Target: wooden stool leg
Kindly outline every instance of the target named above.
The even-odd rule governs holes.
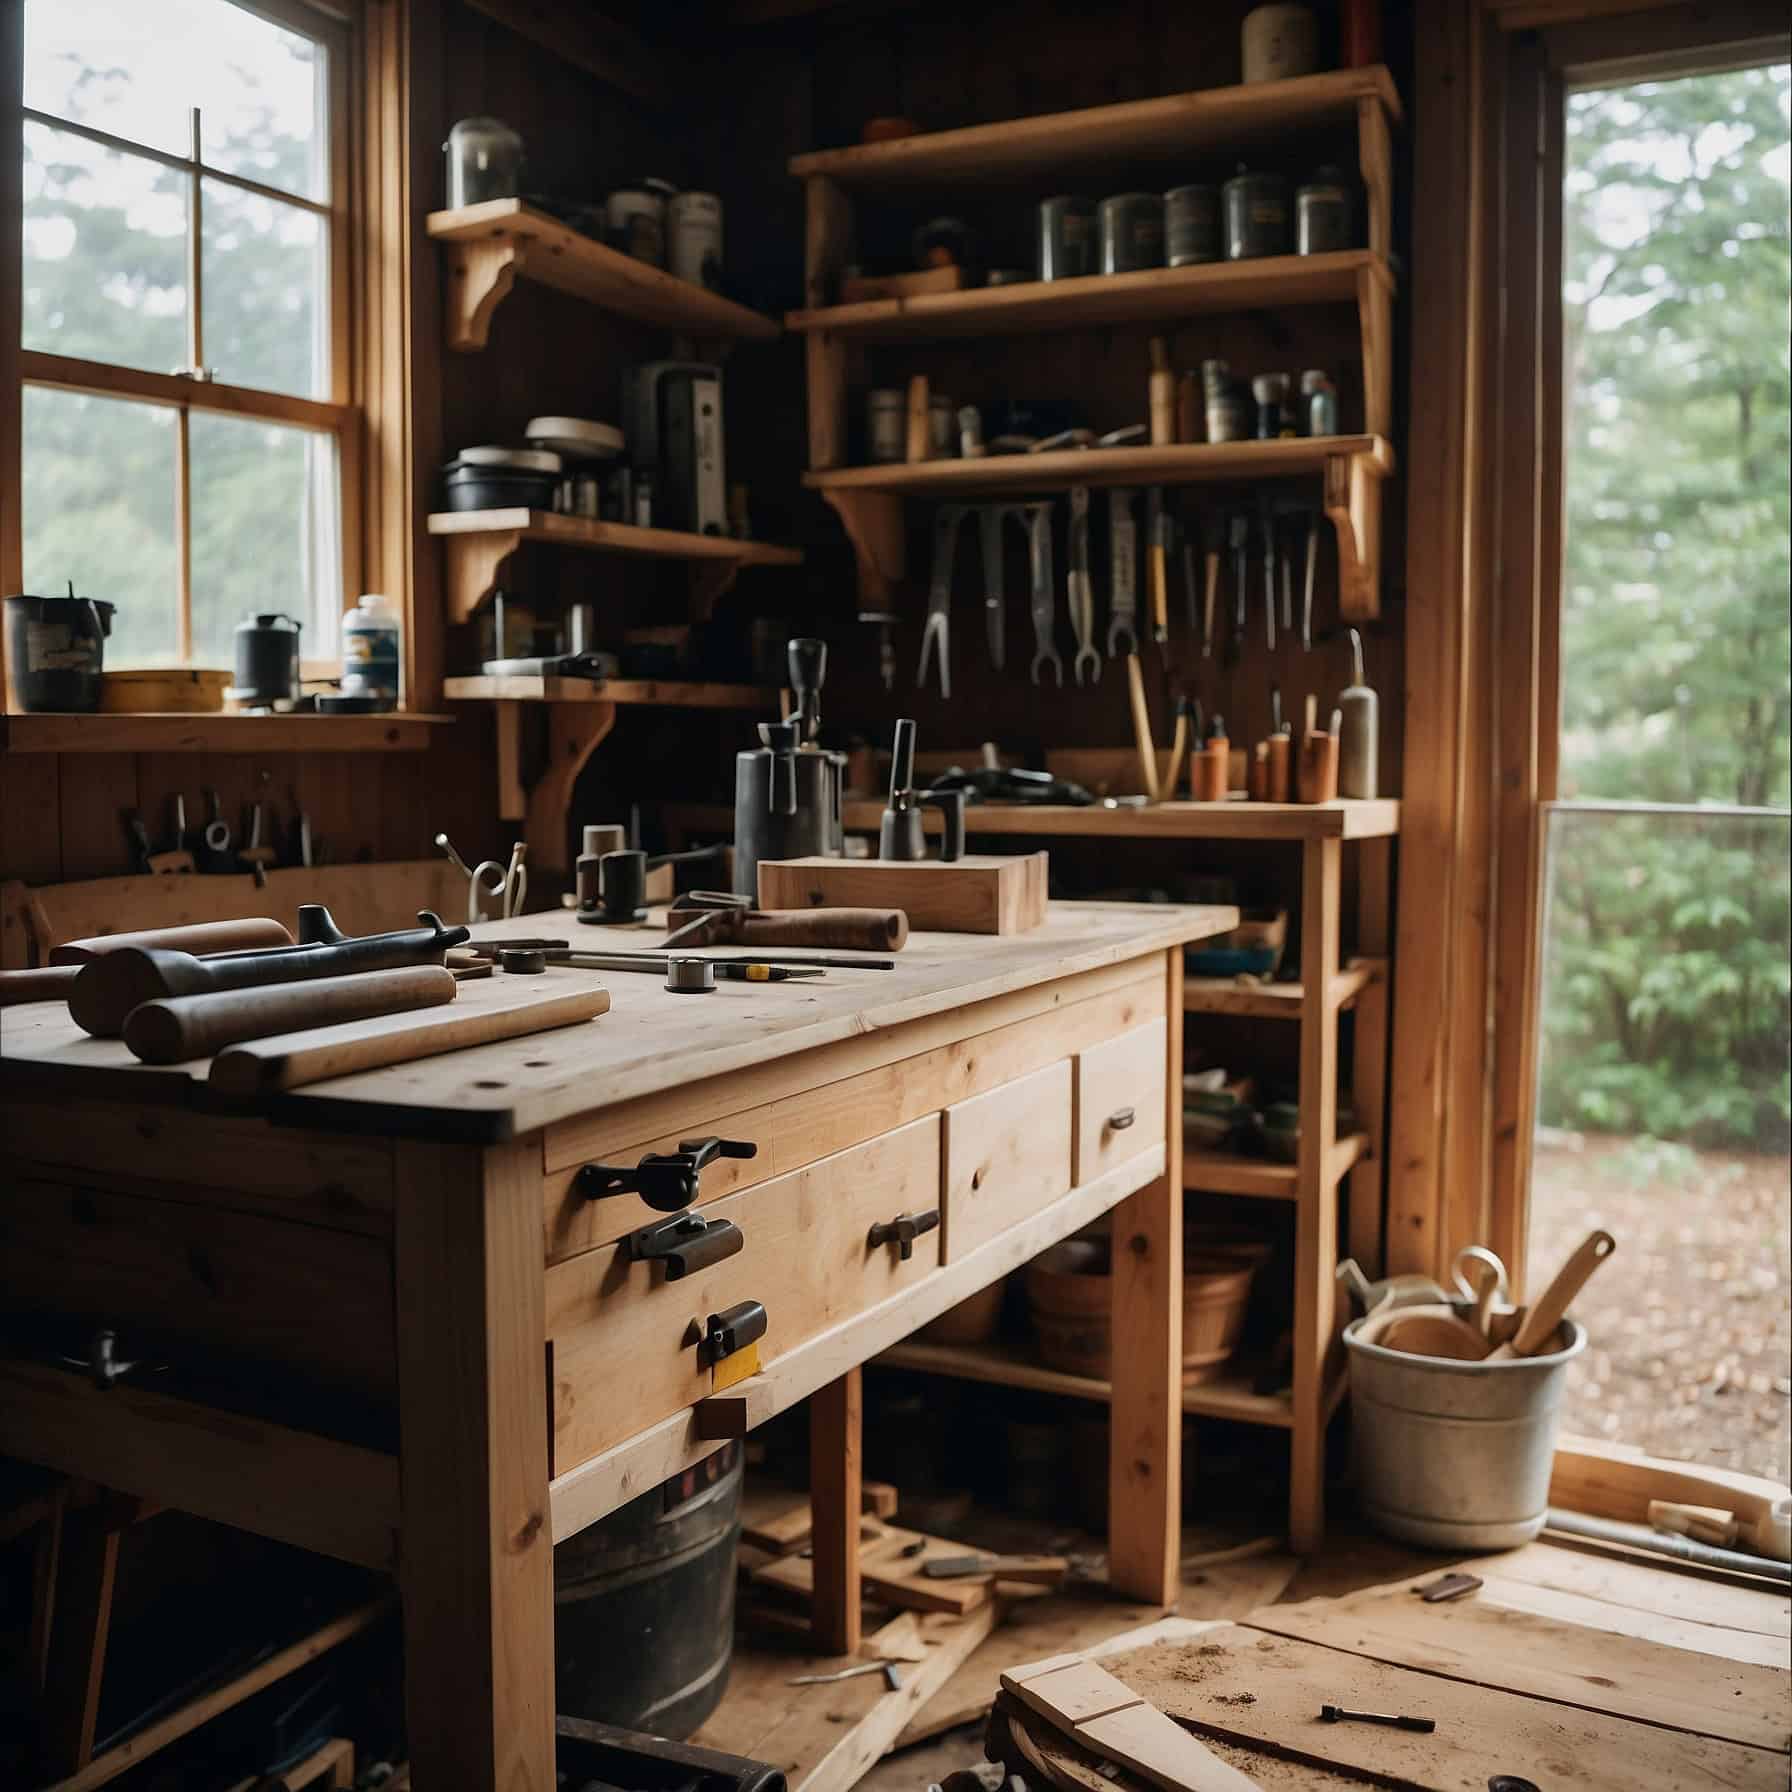
[[[813,1570],[812,1626],[818,1646],[832,1653],[856,1654],[861,1640],[860,1523],[861,1491],[862,1375],[858,1367],[817,1391],[810,1400],[810,1464]]]
[[[59,1778],[75,1772],[92,1758],[121,1528],[108,1502],[64,1514],[49,1629],[40,1739],[41,1764],[48,1775]]]

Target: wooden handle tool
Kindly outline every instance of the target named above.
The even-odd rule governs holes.
[[[453,1000],[458,987],[454,974],[443,967],[423,965],[282,985],[263,986],[148,1001],[132,1011],[124,1024],[123,1041],[137,1058],[151,1064],[171,1064],[208,1056],[243,1041],[437,1006]]]
[[[78,965],[54,965],[41,968],[0,971],[0,1008],[52,1000],[66,1001],[79,971]]]
[[[1130,700],[1143,793],[1151,803],[1159,801],[1156,759],[1151,732],[1148,706],[1139,655],[1135,652],[1126,659]]]
[[[931,457],[930,412],[930,389],[927,375],[913,375],[909,380],[907,390],[905,457],[908,463],[924,462]]]
[[[904,910],[843,907],[820,907],[812,909],[747,910],[743,909],[689,910],[674,909],[669,916],[675,935],[701,916],[712,923],[678,937],[679,949],[697,950],[706,945],[737,945],[765,948],[785,947],[886,952],[900,949],[906,942],[910,926]]]
[[[1054,1586],[1061,1584],[1070,1570],[1067,1557],[1047,1555],[966,1555],[938,1557],[920,1563],[922,1576],[931,1579],[957,1579],[977,1577],[990,1577],[1021,1583]]]
[[[212,1059],[209,1086],[227,1095],[245,1097],[298,1088],[329,1079],[528,1035],[592,1019],[610,1009],[609,990],[592,985],[559,993],[535,994],[535,980],[501,979],[466,990],[453,1005],[423,1014],[403,1014],[256,1040],[227,1048]],[[530,983],[529,993],[518,998],[513,987],[518,982]]]
[[[53,947],[48,956],[49,965],[79,965],[122,948],[175,949],[197,955],[293,945],[291,933],[279,921],[269,918],[247,918],[103,935],[68,941]]]
[[[1488,1360],[1502,1360],[1539,1354],[1550,1346],[1569,1306],[1595,1271],[1617,1248],[1611,1233],[1595,1229],[1563,1265],[1539,1299],[1528,1308],[1510,1340],[1499,1347]]]

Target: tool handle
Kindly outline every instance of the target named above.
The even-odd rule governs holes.
[[[1582,1243],[1564,1264],[1537,1302],[1532,1304],[1511,1343],[1512,1354],[1521,1357],[1538,1353],[1551,1342],[1571,1303],[1595,1271],[1616,1250],[1615,1239],[1607,1232],[1595,1229]]]
[[[1160,543],[1154,542],[1150,548],[1151,592],[1154,638],[1161,642],[1167,639],[1167,549]]]
[[[899,799],[911,791],[913,780],[913,765],[916,731],[914,720],[900,717],[896,723],[893,742],[889,791],[890,807],[896,807]]]
[[[148,1001],[132,1011],[124,1025],[124,1043],[143,1063],[168,1064],[209,1056],[232,1044],[306,1028],[328,1026],[444,1004],[454,999],[458,986],[452,973],[439,966],[423,965],[281,986],[266,986]]]
[[[1155,804],[1159,799],[1155,752],[1152,740],[1148,708],[1139,656],[1135,653],[1127,657],[1129,694],[1143,792],[1149,801]]]
[[[0,1007],[55,1000],[66,1001],[79,974],[79,966],[73,964],[53,965],[43,968],[0,971]]]
[[[55,946],[47,956],[50,966],[79,965],[122,948],[158,948],[202,954],[292,945],[292,937],[286,927],[272,918],[248,918],[104,935],[73,940]]]
[[[756,911],[728,927],[720,937],[727,943],[755,947],[811,947],[817,949],[886,952],[900,949],[906,942],[909,926],[905,911],[867,908],[833,907],[825,908]]]
[[[940,862],[953,862],[964,857],[965,841],[965,793],[962,789],[925,793],[917,798],[918,805],[937,809],[942,813],[943,827]]]

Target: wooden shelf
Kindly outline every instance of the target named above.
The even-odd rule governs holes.
[[[1115,809],[1089,806],[973,804],[965,809],[966,834],[1035,837],[1088,837],[1211,840],[1245,839],[1303,841],[1332,838],[1362,839],[1392,836],[1399,832],[1400,804],[1397,799],[1337,800],[1323,805],[1177,802]],[[842,818],[847,832],[877,832],[884,804],[876,798],[846,800]],[[928,835],[937,835],[943,826],[937,811],[924,812],[923,825]]]
[[[423,751],[428,746],[431,727],[453,723],[452,715],[394,712],[360,715],[195,713],[99,713],[16,713],[0,718],[0,736],[8,753],[134,752],[149,753],[199,753]]]
[[[972,1346],[939,1345],[911,1339],[886,1351],[873,1360],[879,1365],[1100,1402],[1110,1399],[1110,1382],[1051,1369],[1010,1343],[996,1342]],[[1186,1414],[1285,1429],[1292,1425],[1292,1404],[1286,1395],[1261,1395],[1252,1391],[1250,1375],[1233,1372],[1182,1388],[1182,1408]],[[1345,1389],[1341,1373],[1328,1388],[1326,1413],[1333,1412]]]
[[[1228,978],[1185,976],[1183,991],[1184,1012],[1258,1018],[1300,1020],[1305,989],[1298,980],[1252,984]],[[1332,1005],[1340,1009],[1350,1006],[1363,988],[1386,972],[1384,960],[1356,960],[1333,977],[1331,992]]]
[[[1287,256],[963,290],[794,311],[786,315],[786,327],[795,332],[823,332],[848,341],[881,342],[1051,331],[1179,319],[1202,314],[1357,302],[1362,281],[1376,281],[1393,290],[1387,260],[1365,249],[1309,256]]]
[[[757,541],[621,524],[539,510],[511,508],[430,514],[428,532],[443,538],[446,552],[446,599],[449,621],[463,623],[506,578],[509,561],[524,544],[541,543],[579,551],[694,562],[704,578],[703,600],[712,604],[743,566],[795,566],[803,562],[800,550]]]
[[[1182,1182],[1185,1190],[1292,1201],[1298,1198],[1297,1165],[1196,1148],[1185,1145]],[[1334,1187],[1362,1157],[1367,1147],[1366,1135],[1360,1132],[1342,1136],[1335,1142],[1326,1167],[1327,1182]]]
[[[843,186],[986,185],[1035,179],[1061,183],[1068,177],[1179,159],[1200,151],[1229,154],[1242,145],[1286,138],[1289,133],[1358,122],[1360,105],[1367,103],[1395,121],[1401,117],[1399,100],[1387,68],[1377,65],[1250,85],[1242,85],[918,135],[882,143],[813,152],[793,157],[788,168],[798,178],[824,176]]]
[[[1392,448],[1382,436],[1342,435],[1329,437],[1078,450],[834,468],[805,473],[804,484],[825,492],[873,492],[912,497],[944,497],[1064,491],[1073,486],[1101,487],[1236,482],[1324,475],[1332,463],[1361,463],[1378,479],[1393,470]]]
[[[745,710],[777,710],[780,694],[777,688],[752,685],[668,681],[608,680],[550,677],[484,675],[446,678],[443,695],[457,701],[525,701]]]
[[[468,353],[487,345],[492,315],[520,277],[553,287],[617,315],[673,333],[711,340],[770,340],[780,333],[776,321],[596,241],[513,198],[429,214],[426,229],[447,248],[447,340],[451,348]]]

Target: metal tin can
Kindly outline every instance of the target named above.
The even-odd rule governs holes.
[[[1336,387],[1324,370],[1304,370],[1301,379],[1302,410],[1306,434],[1313,438],[1338,434],[1338,396]]]
[[[1258,5],[1243,18],[1241,34],[1242,78],[1246,84],[1292,78],[1312,73],[1318,68],[1318,35],[1315,9],[1305,4],[1277,4]]]
[[[1320,169],[1297,189],[1295,200],[1296,222],[1296,253],[1303,255],[1342,251],[1353,247],[1353,191],[1341,170],[1328,166]]]
[[[723,245],[723,209],[721,200],[713,193],[686,191],[673,196],[666,208],[669,271],[679,278],[713,289],[720,285]]]
[[[1226,259],[1239,260],[1286,254],[1291,250],[1290,182],[1279,174],[1242,171],[1223,185]]]
[[[1267,373],[1255,376],[1252,381],[1252,391],[1256,406],[1256,435],[1260,440],[1294,436],[1297,432],[1294,413],[1289,403],[1290,377],[1285,373]]]
[[[957,407],[952,398],[934,392],[929,398],[929,449],[931,458],[953,458],[957,451]]]
[[[1039,206],[1039,278],[1046,281],[1090,275],[1095,271],[1095,232],[1097,212],[1096,202],[1084,196],[1064,195],[1045,199]]]
[[[613,191],[608,197],[605,206],[606,227],[611,246],[633,257],[658,267],[664,263],[664,202],[659,193],[643,189]]]
[[[1238,383],[1228,377],[1209,387],[1205,397],[1205,416],[1207,439],[1211,444],[1248,440],[1252,433],[1253,405]]]
[[[1165,207],[1163,196],[1149,193],[1130,193],[1111,196],[1102,200],[1099,209],[1100,271],[1106,275],[1164,266],[1164,229]]]
[[[1165,194],[1165,228],[1168,266],[1177,267],[1215,262],[1221,259],[1219,191],[1212,185],[1194,184],[1174,188]]]
[[[867,445],[870,460],[875,463],[902,463],[906,457],[906,393],[900,389],[873,389],[867,396]]]

